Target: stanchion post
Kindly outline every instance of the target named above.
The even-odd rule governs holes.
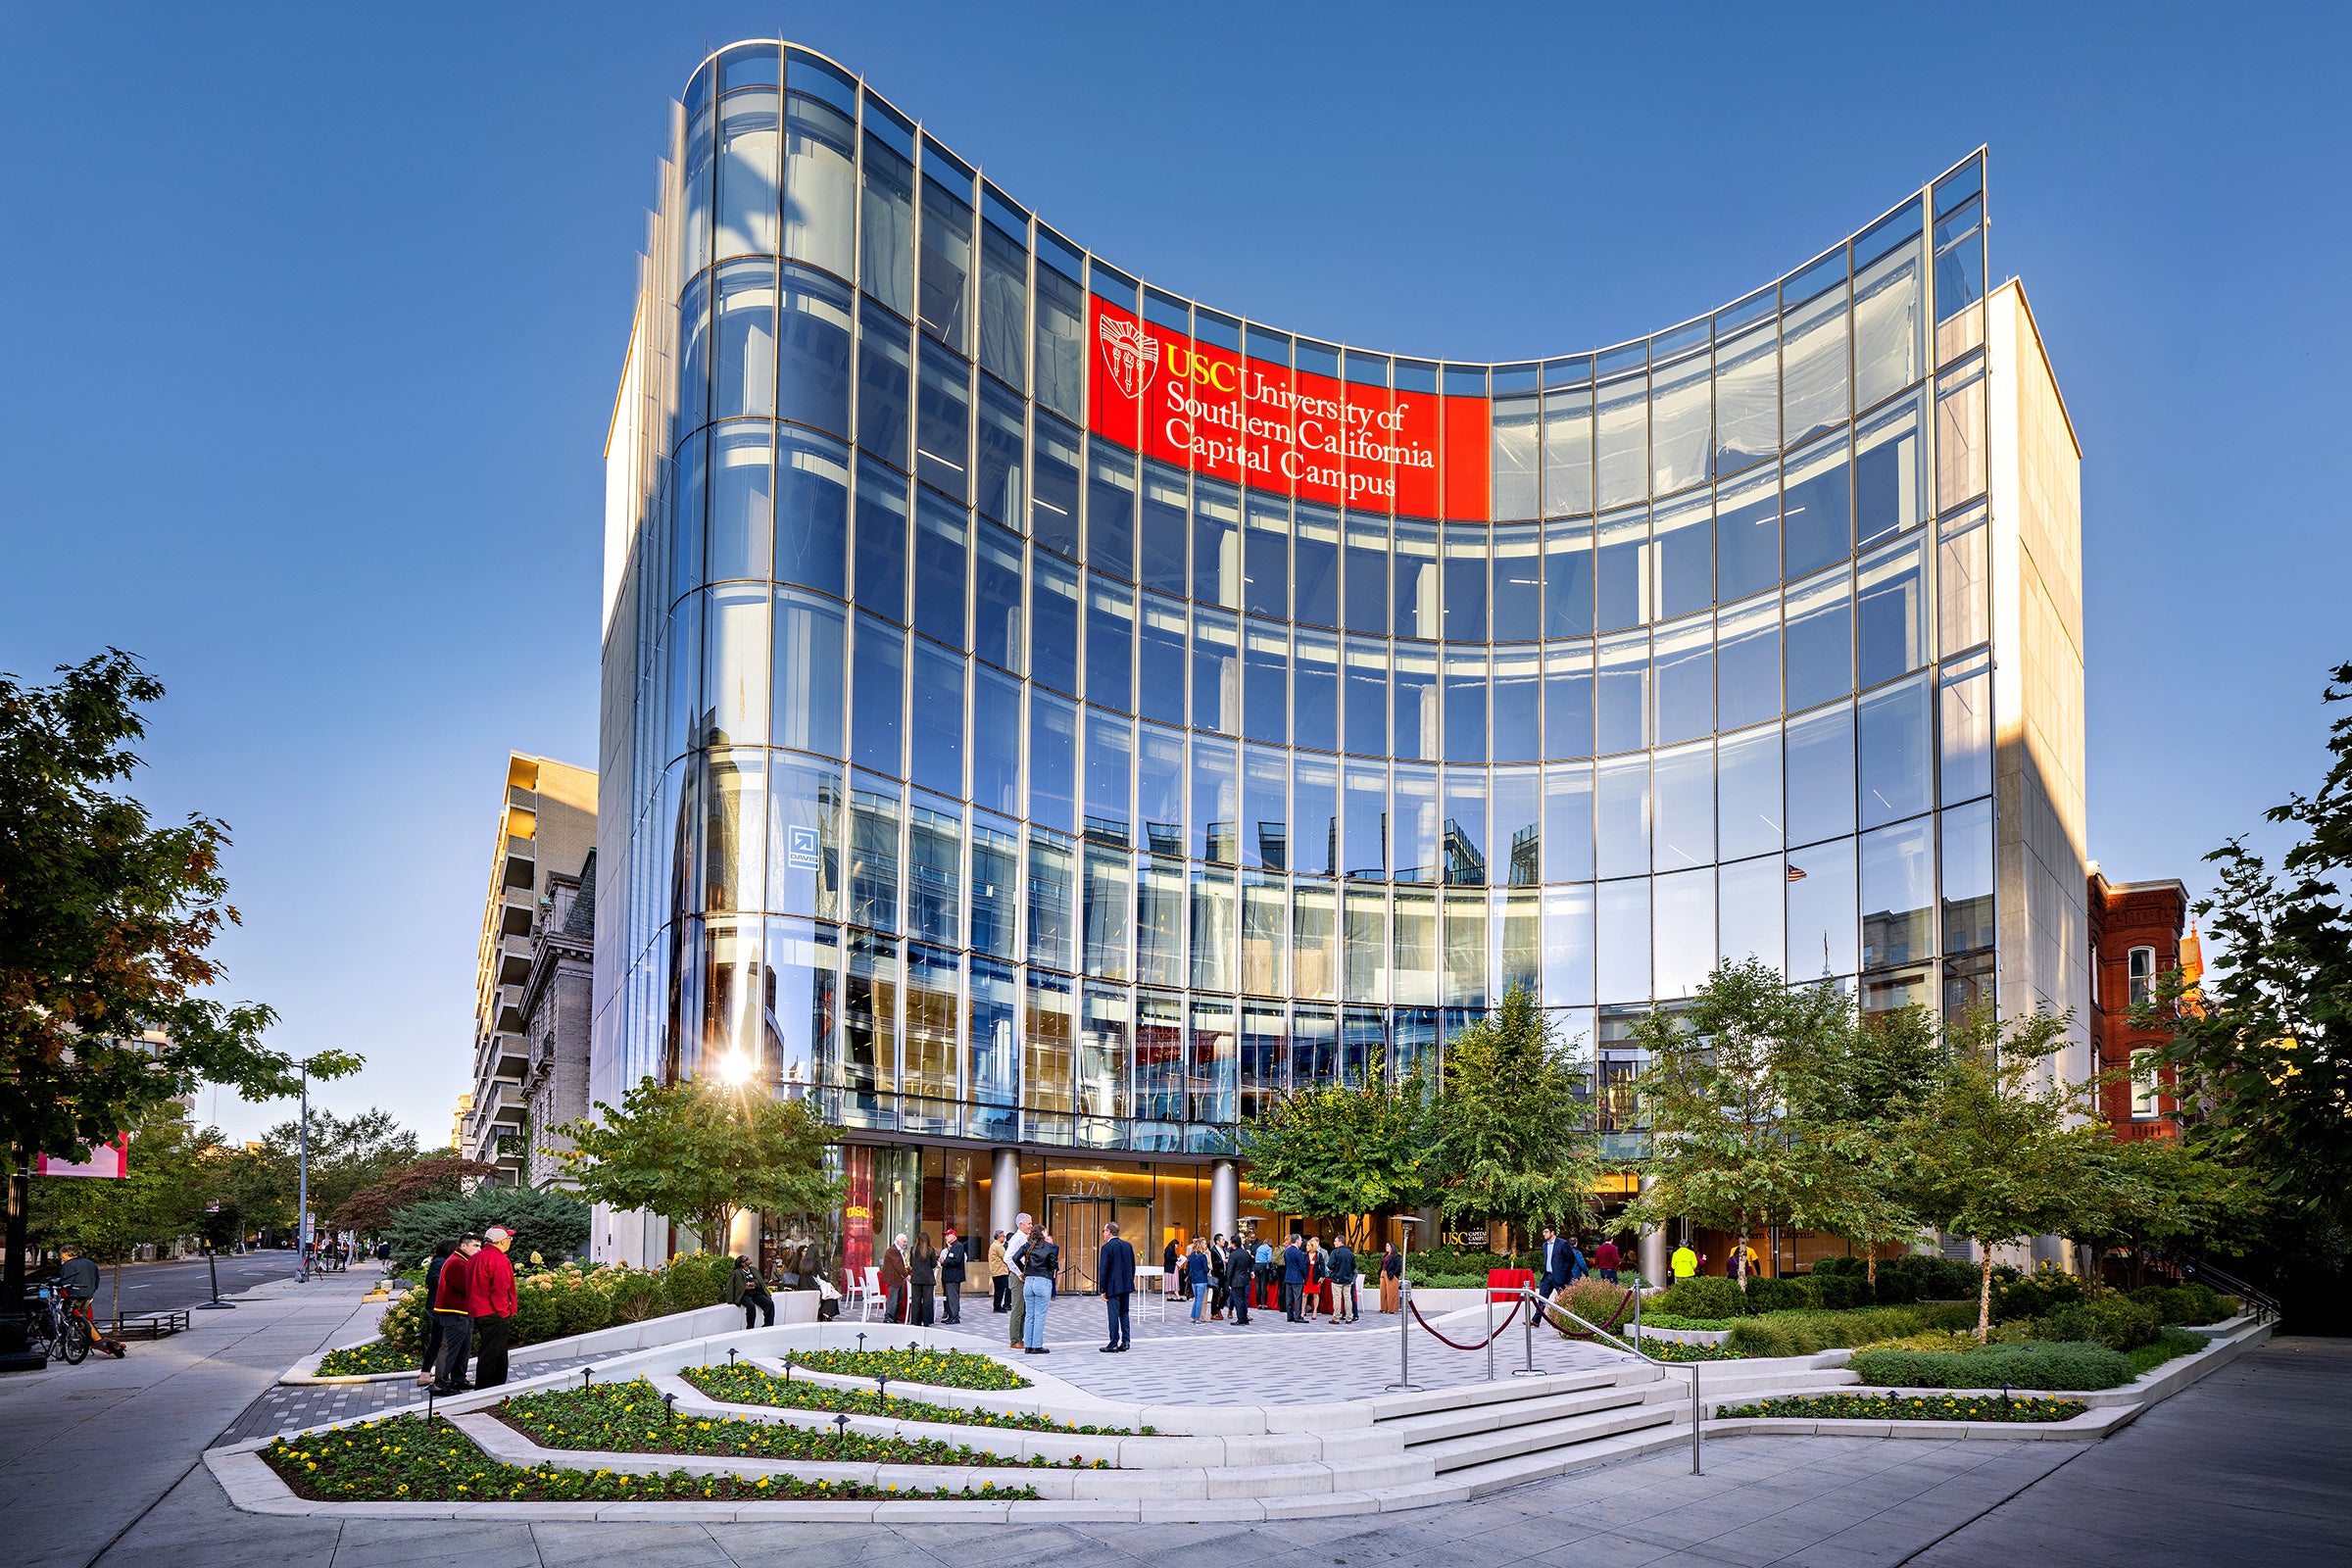
[[[1493,1295],[1491,1286],[1485,1293],[1487,1339],[1486,1348],[1488,1367],[1488,1381],[1493,1381],[1495,1375],[1494,1370],[1494,1343],[1495,1331],[1493,1319]]]
[[[1514,1376],[1528,1376],[1539,1375],[1533,1364],[1532,1341],[1533,1329],[1539,1309],[1537,1297],[1531,1288],[1522,1287],[1522,1304],[1527,1308],[1527,1317],[1524,1325],[1525,1368],[1513,1372]]]
[[[1409,1348],[1412,1314],[1409,1279],[1399,1278],[1400,1303],[1399,1309],[1400,1348],[1399,1381],[1389,1386],[1390,1392],[1415,1392],[1419,1388],[1409,1382]]]
[[[1692,1476],[1701,1475],[1701,1429],[1700,1363],[1690,1362],[1692,1401]]]

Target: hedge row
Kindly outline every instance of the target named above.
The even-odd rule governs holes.
[[[572,1264],[519,1274],[516,1283],[517,1305],[511,1344],[528,1345],[721,1303],[734,1259],[726,1254],[695,1253],[678,1256],[659,1270],[635,1270],[623,1265],[588,1267]],[[379,1339],[413,1355],[423,1348],[425,1305],[421,1289],[402,1294],[380,1318]]]
[[[1888,1387],[1984,1389],[2007,1386],[2041,1391],[2087,1391],[2120,1387],[2135,1378],[2133,1366],[2124,1354],[2101,1345],[2072,1342],[2031,1341],[1988,1345],[1972,1351],[1955,1352],[1898,1349],[1869,1349],[1856,1352],[1847,1365],[1864,1384]]]
[[[1935,1329],[1957,1329],[1975,1324],[1975,1307],[1956,1301],[1836,1311],[1784,1311],[1733,1321],[1728,1345],[1751,1356],[1798,1356],[1835,1348],[1848,1348]]]

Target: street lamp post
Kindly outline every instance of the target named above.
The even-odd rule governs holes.
[[[308,1057],[298,1064],[302,1072],[298,1152],[298,1202],[297,1225],[298,1282],[306,1282],[310,1279],[309,1262],[310,1220],[307,1198],[308,1155],[307,1135],[307,1080],[311,1062]]]

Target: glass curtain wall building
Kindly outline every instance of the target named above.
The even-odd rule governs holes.
[[[1247,1197],[1234,1129],[1279,1092],[1433,1056],[1461,1024],[1522,984],[1592,1050],[1598,1126],[1628,1133],[1632,1018],[1688,995],[1724,956],[1856,988],[1867,1005],[2080,1006],[2084,991],[2079,452],[2021,288],[1988,285],[1981,151],[1784,278],[1640,342],[1498,365],[1413,357],[1322,340],[1172,293],[1042,220],[845,69],[805,50],[763,41],[722,49],[694,74],[674,117],[610,446],[594,1097],[728,1062],[781,1093],[815,1096],[852,1158],[940,1150],[1000,1213],[1060,1162],[1203,1181],[1206,1198],[1156,1229],[1230,1229]],[[640,1256],[652,1240],[600,1224],[599,1250]]]

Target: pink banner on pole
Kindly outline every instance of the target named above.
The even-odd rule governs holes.
[[[33,1163],[33,1175],[120,1179],[127,1175],[127,1135],[119,1135],[111,1144],[94,1147],[87,1161],[77,1162],[36,1153]]]

